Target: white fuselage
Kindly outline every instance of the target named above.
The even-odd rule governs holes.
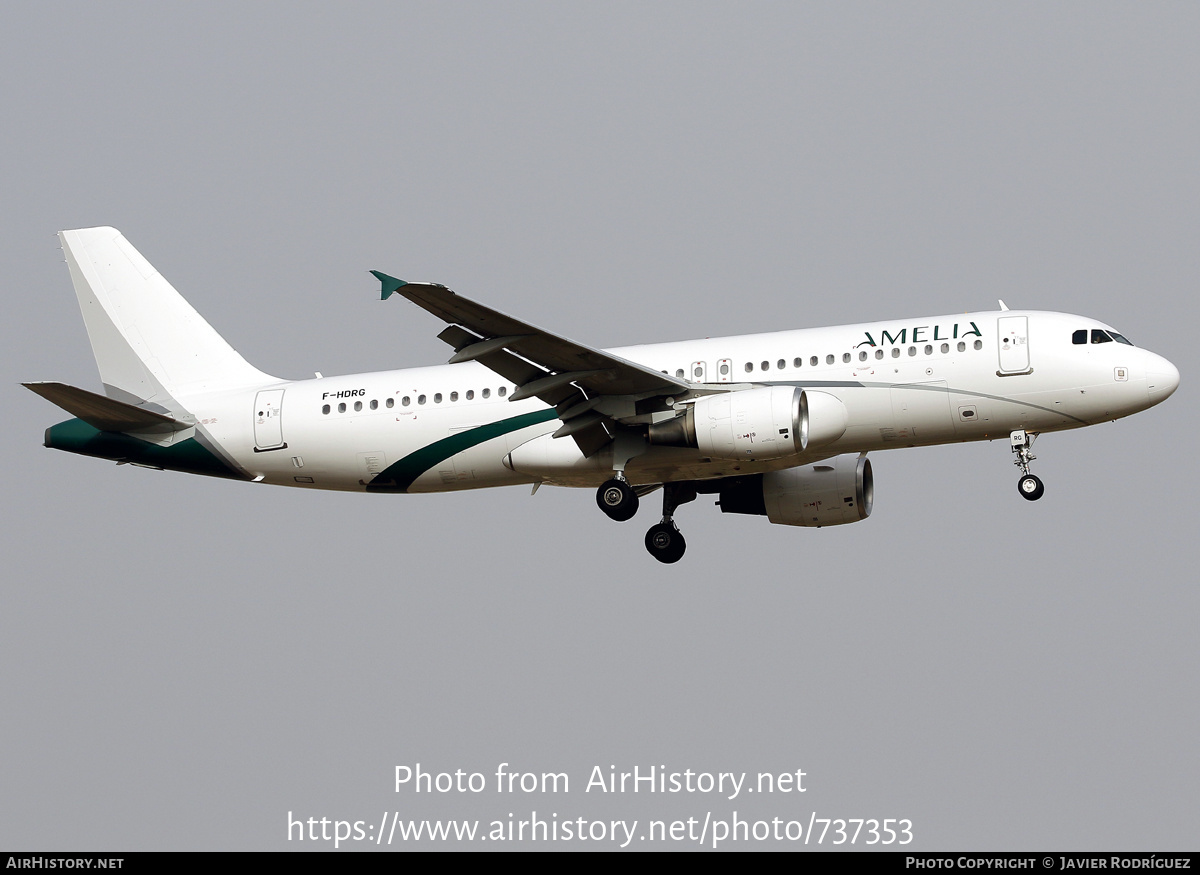
[[[1043,432],[1074,428],[1131,414],[1164,400],[1178,384],[1178,372],[1165,358],[1119,341],[1073,343],[1074,332],[1109,329],[1092,319],[1060,313],[1013,310],[788,331],[636,346],[610,351],[616,355],[697,384],[792,385],[836,396],[846,408],[846,429],[839,439],[818,449],[765,462],[707,458],[697,449],[652,446],[632,459],[624,471],[633,484],[696,480],[782,469],[845,453],[1005,437],[1015,429]],[[268,384],[249,390],[181,398],[196,418],[199,435],[241,470],[263,483],[362,492],[382,471],[399,472],[401,491],[428,492],[540,482],[571,486],[596,486],[612,475],[612,448],[585,458],[571,438],[549,436],[561,425],[551,409],[537,399],[509,402],[514,387],[481,364],[467,363]]]

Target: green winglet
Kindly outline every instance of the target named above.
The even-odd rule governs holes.
[[[395,278],[378,271],[373,270],[369,272],[381,282],[381,300],[387,300],[396,290],[405,285],[407,285],[406,281]]]

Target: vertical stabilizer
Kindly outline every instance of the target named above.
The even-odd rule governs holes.
[[[115,228],[101,227],[60,232],[60,237],[106,394],[123,402],[150,402],[171,409],[173,400],[210,391],[258,385],[276,381],[247,363],[182,297]]]

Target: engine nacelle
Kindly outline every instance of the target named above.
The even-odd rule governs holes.
[[[700,398],[681,415],[650,427],[649,436],[651,444],[693,447],[712,458],[738,460],[772,460],[800,453],[809,448],[824,446],[838,439],[846,431],[847,413],[840,400],[829,394],[785,386],[770,386],[711,395]]]
[[[766,515],[771,523],[812,527],[838,525],[864,520],[870,515],[873,502],[873,477],[870,459],[847,453],[814,465],[809,465],[758,475],[728,479],[722,482],[720,489],[720,506],[723,512]]]
[[[811,449],[826,446],[837,440],[845,433],[848,423],[848,412],[840,399],[826,392],[803,390],[802,413],[804,432],[803,440],[805,449]]]
[[[801,452],[804,447],[804,431],[801,404],[804,392],[794,387],[765,387],[707,396],[698,400],[691,408],[697,448],[704,454],[713,458],[731,459],[771,460]]]

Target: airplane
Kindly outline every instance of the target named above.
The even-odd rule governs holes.
[[[470,300],[437,283],[407,282],[374,270],[382,301],[402,296],[447,324],[438,336],[454,350],[446,365],[292,381],[270,376],[249,365],[114,228],[98,227],[59,234],[104,388],[103,395],[55,381],[22,384],[73,416],[45,430],[45,447],[141,466],[300,488],[379,493],[427,493],[524,484],[595,488],[598,508],[615,521],[630,520],[647,494],[662,489],[662,517],[645,535],[646,549],[660,563],[678,562],[687,545],[673,518],[679,505],[714,494],[722,512],[763,516],[771,523],[818,528],[865,520],[873,510],[874,484],[870,451],[1006,438],[1020,472],[1017,491],[1027,501],[1041,498],[1045,485],[1030,470],[1036,436],[1122,418],[1160,403],[1178,388],[1177,367],[1092,318],[1056,312],[1001,310],[664,343],[600,350],[560,336]]]

